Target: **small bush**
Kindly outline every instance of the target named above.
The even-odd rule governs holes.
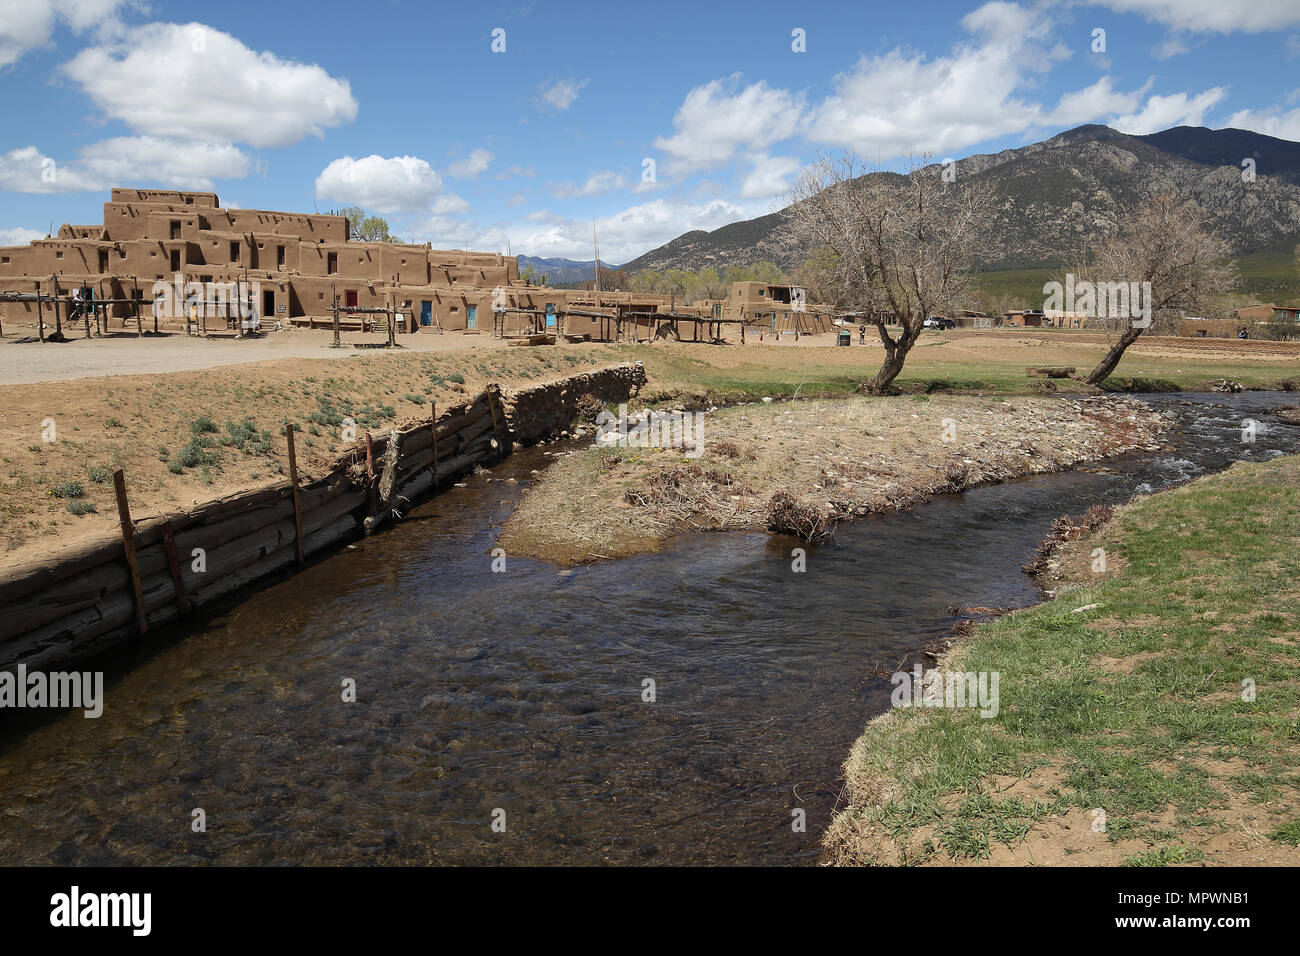
[[[766,527],[770,532],[790,535],[812,542],[828,537],[833,531],[833,524],[826,515],[815,508],[808,505],[801,504],[793,494],[787,491],[777,491],[772,496],[767,505]]]
[[[55,497],[63,499],[71,499],[82,498],[84,495],[84,488],[79,482],[68,482],[59,485],[52,489],[51,494]]]
[[[94,466],[89,470],[88,477],[93,483],[100,484],[108,482],[111,478],[111,472],[109,468],[105,466]]]
[[[201,416],[192,422],[190,426],[192,434],[196,435],[201,435],[207,433],[214,433],[218,432],[218,428],[214,421],[208,416]]]
[[[96,505],[92,502],[81,500],[67,502],[67,509],[72,515],[79,516],[97,512]]]

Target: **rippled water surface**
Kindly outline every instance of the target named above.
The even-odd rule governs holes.
[[[1055,517],[1177,483],[1241,458],[1265,459],[1300,447],[1300,429],[1280,423],[1263,410],[1295,398],[1270,393],[1152,398],[1181,418],[1171,452],[1136,454],[1098,464],[1107,471],[1038,476],[937,499],[913,510],[841,526],[833,543],[809,551],[807,573],[791,573],[790,540],[757,535],[703,535],[680,539],[662,553],[570,570],[510,557],[504,574],[491,572],[493,535],[543,454],[531,449],[419,508],[402,524],[143,651],[110,664],[104,716],[94,721],[71,713],[5,727],[0,743],[0,863],[811,863],[840,786],[840,765],[866,721],[888,706],[890,672],[951,625],[948,605],[1024,606],[1038,594],[1019,568]],[[791,832],[791,810],[807,811],[807,834]],[[1242,444],[1242,421],[1257,419],[1256,444]],[[357,703],[340,701],[344,679],[356,681]],[[207,833],[190,830],[195,807],[206,813]],[[646,679],[655,681],[656,703],[641,701]],[[490,828],[496,809],[505,810],[505,833]]]

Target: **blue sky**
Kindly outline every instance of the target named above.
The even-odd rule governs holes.
[[[215,189],[225,205],[299,211],[361,205],[385,216],[401,236],[442,246],[589,259],[595,218],[604,259],[621,263],[684,232],[771,212],[804,163],[850,148],[874,165],[898,169],[913,152],[942,159],[1022,145],[1089,121],[1144,134],[1174,125],[1237,126],[1300,141],[1300,0],[1106,0],[1102,2],[797,2],[594,4],[529,2],[450,4],[372,0],[366,4],[230,2],[212,4],[102,0],[0,0],[0,244],[30,240],[63,222],[98,222],[113,184]],[[504,30],[504,52],[494,52],[494,30]]]

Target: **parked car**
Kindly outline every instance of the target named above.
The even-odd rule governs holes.
[[[955,328],[956,324],[954,320],[943,317],[932,316],[925,319],[922,324],[924,328],[942,330]]]

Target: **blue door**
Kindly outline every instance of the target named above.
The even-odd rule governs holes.
[[[472,329],[476,328],[476,311],[477,307],[474,305],[468,305],[466,311],[466,329]]]
[[[546,314],[546,328],[551,329],[556,327],[556,307],[554,303],[547,303],[545,308]]]
[[[421,326],[432,326],[432,317],[431,308],[432,304],[430,300],[422,300],[421,306],[420,323]]]

